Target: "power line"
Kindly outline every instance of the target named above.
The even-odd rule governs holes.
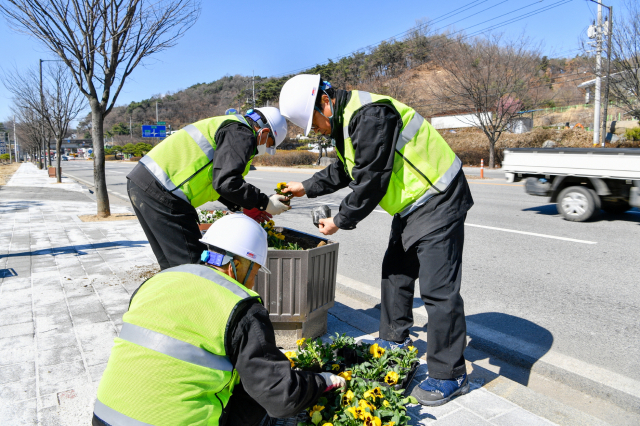
[[[412,32],[419,30],[428,25],[432,25],[447,19],[454,13],[458,12],[462,13],[490,0],[476,0],[462,6],[425,23],[412,27],[407,30],[382,40],[376,43],[373,43],[355,50],[354,50],[347,54],[338,56],[330,59],[336,61],[354,54],[355,53],[377,46],[383,42],[395,39],[401,36],[407,35]],[[272,77],[279,77],[288,75],[311,68],[314,66],[328,63],[327,61],[322,63],[300,68],[287,72],[275,75]],[[466,19],[473,16],[478,16],[477,15],[470,15],[462,19]],[[443,27],[442,27],[435,31],[440,31]],[[484,9],[481,13],[489,9]]]
[[[572,1],[573,0],[560,0],[555,3],[534,10],[488,27],[462,37],[464,39],[480,34],[484,32],[496,29],[501,27],[527,18],[563,5]],[[481,25],[499,18],[532,6],[535,4],[540,2],[541,0],[538,1],[503,14],[486,20],[462,30],[457,31],[451,34],[456,34],[474,27]],[[291,71],[275,75],[272,77],[280,77],[293,74],[319,65],[323,65],[329,62],[324,62],[322,63],[301,68]],[[370,45],[354,51],[347,55],[331,59],[333,60],[338,60],[346,57],[375,45]],[[416,27],[413,27],[401,34],[406,34],[430,23],[426,23]],[[505,2],[503,1],[486,9],[477,13],[481,13]],[[444,27],[442,27],[433,31],[436,32],[441,31]],[[461,7],[464,7],[476,2],[471,2]],[[465,19],[471,16],[478,16],[477,15],[471,15],[462,19]],[[471,5],[469,9],[476,6],[478,5]],[[445,44],[444,46],[446,46],[454,41]],[[382,41],[390,40],[388,38]]]

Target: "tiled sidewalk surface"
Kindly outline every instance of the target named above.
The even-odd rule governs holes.
[[[89,425],[97,385],[107,362],[113,341],[119,330],[132,293],[144,279],[140,273],[158,267],[138,221],[119,221],[82,224],[76,216],[95,213],[95,204],[89,200],[77,201],[82,196],[71,182],[74,201],[28,200],[0,200],[0,425]],[[547,425],[551,423],[480,387],[478,382],[469,394],[440,407],[430,408],[411,406],[408,411],[416,424],[458,425]],[[30,164],[24,164],[8,186],[22,186],[55,187],[44,171],[39,171]],[[329,333],[344,332],[357,336],[364,334],[330,314],[329,319]],[[422,366],[415,380],[423,379],[427,366]]]

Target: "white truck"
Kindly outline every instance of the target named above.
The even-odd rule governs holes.
[[[508,182],[516,182],[525,179],[525,190],[528,194],[540,196],[550,196],[550,202],[556,202],[558,211],[566,220],[579,222],[586,221],[599,214],[601,209],[614,214],[622,213],[633,207],[640,207],[640,148],[513,148],[504,150],[503,169]]]

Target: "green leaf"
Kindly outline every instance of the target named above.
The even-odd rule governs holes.
[[[408,396],[410,397],[406,398],[410,404],[418,404],[418,400],[413,396]]]
[[[315,411],[311,419],[311,420],[314,425],[318,425],[319,422],[322,421],[322,416],[319,411]]]

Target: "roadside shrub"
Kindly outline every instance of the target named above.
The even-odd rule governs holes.
[[[129,159],[131,161],[138,161],[143,157],[139,156],[134,156]]]
[[[258,166],[266,166],[289,167],[303,165],[311,165],[316,163],[319,154],[307,151],[301,151],[295,150],[289,151],[277,150],[275,155],[264,154],[255,157],[252,164]]]
[[[105,155],[105,161],[114,161],[116,160],[115,155]]]
[[[10,160],[10,154],[6,153],[5,154],[1,154],[0,156],[0,160],[1,160],[5,161]]]
[[[626,129],[625,134],[626,139],[629,140],[636,141],[640,141],[640,127],[635,127],[637,128]]]

